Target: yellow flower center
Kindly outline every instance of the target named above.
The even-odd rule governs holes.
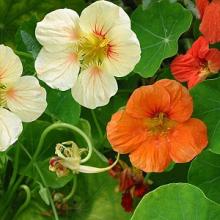
[[[153,135],[164,134],[165,134],[176,125],[177,122],[174,121],[169,119],[166,115],[165,113],[159,113],[159,114],[152,118],[149,118],[145,119],[145,124],[147,128],[147,130],[151,132]]]
[[[200,70],[199,76],[201,80],[205,80],[211,73],[211,72],[208,66],[206,66]]]
[[[102,64],[102,63],[104,59],[108,54],[109,44],[109,40],[104,36],[93,33],[85,35],[81,38],[78,49],[81,60],[83,65],[87,66],[94,63],[99,65]]]

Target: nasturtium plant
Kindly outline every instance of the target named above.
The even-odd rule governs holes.
[[[209,140],[209,146],[210,150],[214,153],[220,154],[220,144],[218,140],[219,138],[218,139],[220,132],[220,121],[219,112],[220,106],[219,102],[220,92],[218,89],[220,81],[220,78],[215,78],[217,79],[210,79],[206,81],[191,89],[191,93],[193,97],[194,101],[194,116],[199,118],[203,120],[208,126]]]
[[[159,68],[163,60],[176,54],[178,47],[178,40],[181,34],[188,30],[191,24],[192,16],[190,12],[182,7],[179,3],[171,3],[167,0],[161,1],[153,1],[144,8],[140,6],[135,10],[132,16],[132,26],[138,37],[140,41],[142,52],[142,56],[140,61],[137,65],[134,71],[138,73],[144,77],[149,77],[154,75]]]
[[[220,134],[219,117],[220,101],[220,52],[219,47],[220,33],[219,18],[220,0],[128,0],[46,0],[41,2],[34,0],[0,0],[0,216],[1,220],[15,219],[20,220],[32,219],[41,220],[53,219],[58,220],[84,220],[111,219],[124,220],[163,219],[218,220],[220,215],[219,183],[220,185],[220,146],[218,138]]]
[[[193,184],[203,190],[207,197],[218,203],[220,202],[219,196],[219,192],[218,188],[220,180],[220,175],[219,168],[220,164],[219,161],[220,155],[212,153],[211,151],[205,151],[194,160],[191,165],[189,171],[188,175],[188,179],[189,183]]]
[[[186,219],[193,220],[198,219],[205,220],[210,219],[217,220],[219,216],[220,212],[220,206],[214,202],[208,199],[201,190],[194,186],[190,184],[184,183],[175,183],[162,186],[155,190],[151,192],[143,198],[133,215],[132,220],[151,219],[159,220],[166,219],[173,220],[178,219],[182,220]]]

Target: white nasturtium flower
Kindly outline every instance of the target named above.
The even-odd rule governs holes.
[[[56,10],[46,15],[42,21],[38,23],[35,31],[36,37],[43,47],[38,56],[35,63],[35,67],[39,78],[45,82],[51,87],[64,91],[71,88],[74,99],[83,106],[93,109],[107,104],[112,96],[116,94],[118,87],[115,77],[121,77],[125,76],[131,72],[140,59],[140,55],[141,51],[139,42],[135,34],[131,29],[131,23],[127,14],[118,6],[109,2],[101,0],[94,3],[83,10],[80,17],[75,11],[68,9],[62,9]]]
[[[4,151],[17,140],[22,131],[22,122],[30,122],[36,120],[44,111],[47,105],[46,100],[46,91],[40,85],[38,81],[35,77],[31,76],[21,76],[23,69],[22,64],[18,56],[14,54],[11,48],[0,44],[0,151]]]

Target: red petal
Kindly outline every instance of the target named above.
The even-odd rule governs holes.
[[[130,188],[134,185],[134,179],[133,181],[131,170],[128,168],[126,169],[121,173],[120,178],[119,190],[120,192],[124,192]]]
[[[217,49],[210,49],[208,54],[206,58],[208,61],[208,66],[211,72],[214,73],[218,73],[220,69],[220,51]]]
[[[141,198],[142,197],[149,191],[148,187],[149,186],[143,183],[141,184],[137,184],[135,187],[133,194],[136,198],[137,197]]]
[[[176,79],[181,82],[187,82],[193,76],[198,74],[200,69],[200,65],[198,59],[195,59],[192,55],[188,53],[189,54],[177,56],[172,62],[170,66],[172,74],[174,75],[175,79]]]
[[[205,62],[205,60],[204,60],[206,56],[209,51],[209,42],[202,36],[200,36],[193,44],[192,46],[187,53],[191,54],[195,59],[200,59],[200,62]]]
[[[202,21],[200,25],[200,30],[203,34],[206,39],[211,43],[215,43],[220,41],[220,4],[220,0],[213,0],[206,8],[204,13]]]
[[[202,18],[206,7],[209,5],[209,1],[207,0],[196,0],[196,5],[199,11],[200,15],[200,20]]]
[[[133,209],[133,200],[131,196],[130,192],[127,192],[122,194],[122,199],[121,204],[125,211],[127,212],[131,212]]]

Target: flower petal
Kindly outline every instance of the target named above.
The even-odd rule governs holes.
[[[46,93],[45,89],[41,87],[38,81],[35,77],[31,76],[24,76],[20,78],[20,79],[7,93],[7,105],[10,110],[20,117],[22,121],[26,122],[30,122],[36,120],[45,110],[47,105],[46,100]]]
[[[106,1],[96,1],[96,2],[92,4],[83,10],[80,17],[80,26],[84,32],[89,33],[95,33],[99,35],[104,35],[113,27],[117,26],[130,28],[130,19],[128,15],[126,14],[122,8],[110,2]]]
[[[218,73],[220,69],[220,50],[213,48],[211,49],[210,49],[206,57],[206,58],[208,61],[208,66],[209,70],[213,73]]]
[[[58,9],[47,14],[42,21],[37,23],[37,28],[36,26],[35,34],[37,39],[47,50],[52,51],[57,51],[61,50],[66,46],[74,44],[79,38],[80,33],[79,22],[79,18],[78,14],[74,11],[70,9]]]
[[[57,53],[48,52],[43,48],[38,55],[38,56],[35,63],[35,68],[38,75],[38,78],[42,80],[52,88],[60,89],[60,90],[64,91],[69,89],[72,88],[75,83],[76,82],[80,67],[80,63],[78,57],[71,49],[72,48],[66,49]]]
[[[145,141],[147,136],[147,132],[142,119],[136,119],[131,117],[124,111],[119,111],[113,115],[110,122],[108,123],[107,128],[107,135],[108,139],[114,150],[120,153],[124,154],[129,153],[136,149],[137,148]]]
[[[155,85],[158,86],[162,87],[166,89],[170,96],[170,106],[168,111],[167,112],[169,119],[174,120],[178,122],[183,122],[187,120],[191,117],[193,110],[193,102],[188,90],[183,86],[179,83],[173,80],[164,79],[156,82]]]
[[[112,96],[115,95],[118,89],[117,82],[115,78],[111,75],[105,73],[100,67],[92,66],[87,69],[81,72],[78,78],[76,83],[72,89],[72,95],[75,100],[81,105],[88,108],[93,109],[99,106],[103,106],[107,104]]]
[[[188,82],[190,79],[192,77],[199,74],[200,68],[199,60],[195,59],[191,54],[187,53],[186,55],[180,55],[175,58],[170,65],[171,71],[176,80],[180,81],[181,82]]]
[[[120,27],[114,27],[106,34],[106,38],[110,41],[107,57],[103,60],[103,65],[105,69],[108,73],[118,77],[122,77],[127,75],[128,74],[134,69],[135,65],[139,62],[140,58],[141,51],[139,42],[136,35],[130,28]]]
[[[126,106],[126,112],[130,115],[135,118],[155,117],[155,114],[161,113],[165,113],[169,110],[170,102],[170,96],[168,92],[162,87],[151,85],[147,86],[143,86],[135,90],[131,96],[130,97]]]
[[[14,143],[15,143],[22,131],[22,129],[23,129],[21,120],[14,114],[7,110],[3,108],[0,108],[0,151],[5,151],[10,146]]]
[[[191,48],[189,49],[187,53],[191,54],[194,58],[199,59],[205,59],[206,56],[209,51],[209,42],[202,36],[200,36],[193,44]]]
[[[131,163],[136,167],[139,169],[143,170],[145,172],[163,172],[171,161],[170,157],[169,156],[169,149],[167,140],[165,136],[151,136],[150,138],[139,147],[129,155]]]
[[[196,5],[199,11],[200,15],[200,19],[202,19],[204,12],[206,8],[209,4],[209,0],[196,0]]]
[[[0,45],[0,84],[12,84],[17,81],[20,76],[21,76],[23,69],[22,64],[18,56],[14,53],[12,49],[6,46],[2,45]]]
[[[206,126],[202,121],[197,119],[191,118],[191,119],[184,123],[177,125],[175,129],[173,131],[169,136],[170,148],[170,156],[174,162],[180,163],[184,163],[189,161],[193,159],[196,156],[206,147],[208,142],[207,135],[207,130]]]
[[[220,1],[218,0],[213,0],[206,8],[204,13],[202,21],[200,25],[200,30],[206,39],[211,43],[215,43],[220,41]]]

